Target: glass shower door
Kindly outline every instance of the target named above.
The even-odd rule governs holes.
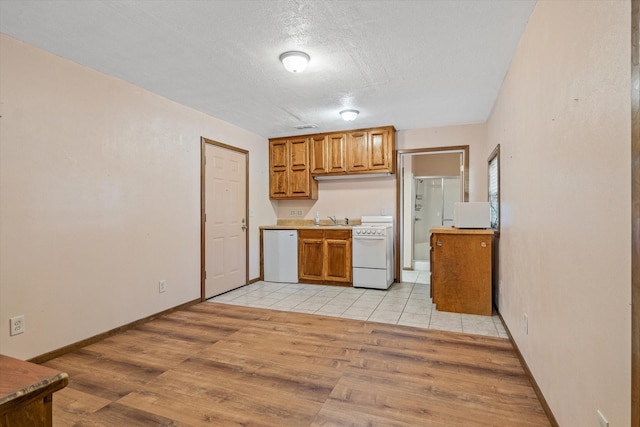
[[[449,227],[453,225],[453,204],[461,200],[460,177],[418,177],[414,179],[415,197],[414,203],[413,252],[413,261],[414,269],[428,270],[430,255],[429,230],[434,227]]]

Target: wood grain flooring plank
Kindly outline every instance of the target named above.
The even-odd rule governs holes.
[[[94,422],[94,425],[109,427],[117,426],[136,427],[161,426],[179,426],[180,424],[173,419],[160,416],[159,415],[134,408],[116,402],[108,405],[99,410],[94,416],[88,419],[89,422]]]
[[[144,385],[149,380],[156,377],[164,371],[157,369],[144,369],[135,365],[111,360],[98,353],[83,348],[46,363],[47,366],[59,366],[69,374],[69,383],[67,387],[113,401]]]
[[[379,382],[377,376],[357,377],[347,375],[342,378],[323,408],[335,406],[355,412],[361,413],[364,418],[367,413],[414,425],[422,425],[428,421],[447,423],[451,425],[480,426],[500,425],[511,426],[550,426],[543,412],[534,417],[518,404],[504,409],[490,399],[483,398],[482,394],[470,391],[462,393],[452,391],[445,387],[425,386],[416,381],[399,382],[392,384],[386,381]]]
[[[286,426],[509,426],[545,426],[549,424],[510,342],[504,339],[345,319],[213,303],[201,303],[171,313],[45,363],[70,374],[68,394],[54,401],[54,411],[65,425]]]
[[[234,361],[224,360],[220,361],[209,359],[191,359],[174,370],[183,373],[197,371],[201,376],[221,381],[222,379],[244,383],[249,387],[264,390],[266,394],[275,389],[280,393],[304,398],[310,401],[323,401],[328,397],[340,376],[340,372],[321,371],[271,363],[267,362],[247,363],[238,363]]]
[[[53,418],[56,422],[55,425],[73,425],[82,420],[88,422],[89,417],[98,410],[111,403],[111,400],[106,399],[68,387],[67,387],[55,393],[54,397],[53,414]]]
[[[175,371],[167,374],[149,386],[145,393],[135,392],[123,398],[118,402],[156,414],[169,416],[178,421],[196,425],[208,422],[218,425],[236,424],[241,425],[308,425],[319,410],[324,400],[314,402],[301,395],[274,388],[260,381],[255,381],[251,375],[225,375],[209,378],[200,371],[181,372]]]

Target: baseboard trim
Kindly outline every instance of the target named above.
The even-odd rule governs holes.
[[[560,427],[544,396],[526,362],[506,324],[501,314],[498,312],[499,317],[503,325],[514,348],[522,366],[543,408],[550,422],[553,427]]]
[[[119,333],[124,332],[137,326],[144,323],[175,311],[181,310],[190,306],[201,302],[199,298],[188,302],[149,316],[121,326],[108,331],[60,348],[44,354],[35,357],[28,360],[30,362],[40,364],[47,361],[71,352]]]
[[[251,279],[248,283],[248,284],[252,284],[262,280],[260,277],[256,277],[258,278]]]

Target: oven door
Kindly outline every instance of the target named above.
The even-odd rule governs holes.
[[[358,236],[352,238],[352,266],[355,268],[366,268],[385,269],[387,265],[386,253],[387,249],[386,247],[385,236]]]

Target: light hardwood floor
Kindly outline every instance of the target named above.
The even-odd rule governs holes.
[[[70,375],[69,386],[55,394],[53,404],[54,426],[147,426],[151,425],[278,426],[544,426],[550,425],[509,341],[505,339],[314,315],[228,305],[206,302],[167,315],[45,363]]]

